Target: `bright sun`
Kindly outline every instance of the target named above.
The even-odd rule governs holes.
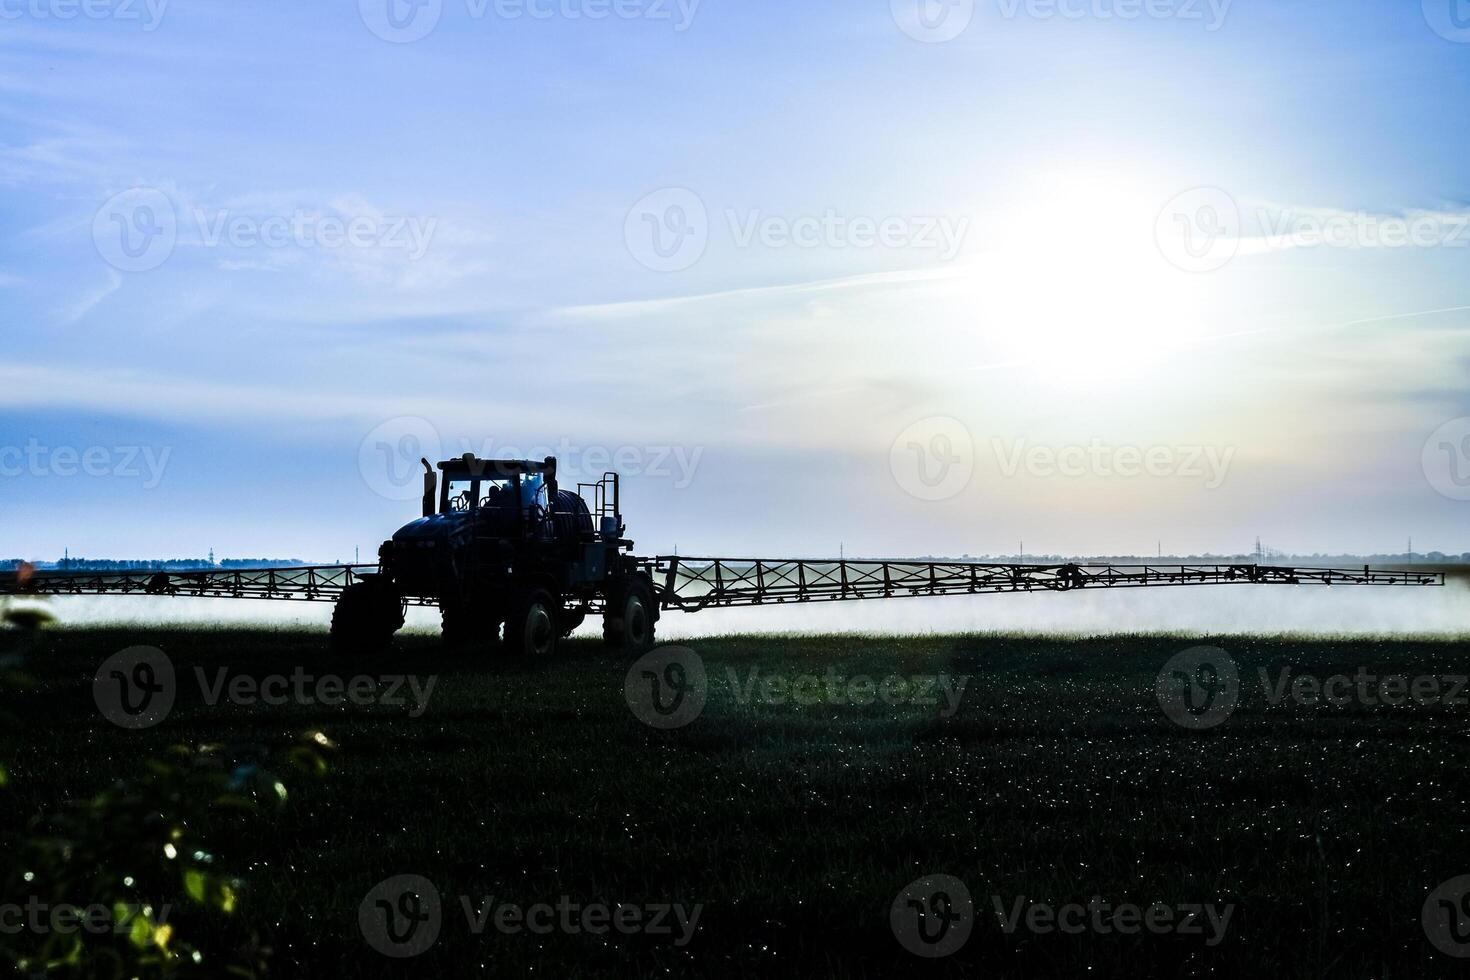
[[[996,224],[1000,235],[987,240],[989,247],[978,257],[965,290],[966,303],[987,356],[1026,363],[1038,378],[1067,384],[1085,380],[1114,381],[1142,376],[1173,352],[1196,342],[1202,334],[1201,306],[1203,294],[1199,277],[1171,267],[1154,244],[1153,227],[1161,203],[1152,195],[1095,179],[1057,178],[1047,183],[1045,199],[1026,202]]]

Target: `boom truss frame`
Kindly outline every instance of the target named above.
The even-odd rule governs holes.
[[[1445,573],[1361,568],[1332,568],[1244,564],[1126,565],[1102,564],[1001,564],[961,562],[882,560],[730,559],[665,556],[654,560],[664,607],[692,611],[715,607],[1006,592],[1065,591],[1086,588],[1125,588],[1239,584],[1444,586]]]
[[[688,612],[737,606],[968,594],[1236,584],[1305,585],[1445,586],[1445,573],[1428,571],[1241,564],[1122,565],[1104,564],[1006,564],[938,561],[696,558],[665,556],[639,560],[640,566],[653,578],[662,609]],[[347,586],[380,570],[376,565],[360,564],[177,572],[28,572],[0,574],[0,595],[126,595],[334,602]],[[435,597],[407,597],[407,605],[435,606]]]

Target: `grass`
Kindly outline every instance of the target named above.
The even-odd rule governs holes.
[[[535,665],[443,650],[434,637],[403,635],[390,655],[351,663],[332,662],[317,631],[132,629],[50,630],[25,665],[38,684],[18,705],[23,739],[12,753],[12,820],[99,789],[175,742],[267,741],[321,727],[341,746],[323,780],[293,783],[291,802],[223,860],[249,883],[241,911],[270,937],[276,974],[347,977],[484,973],[557,977],[787,975],[1430,977],[1457,975],[1463,964],[1434,950],[1419,924],[1425,895],[1444,879],[1470,872],[1466,706],[1267,706],[1256,672],[1455,674],[1470,670],[1470,641],[1114,636],[1098,639],[985,635],[917,638],[732,637],[692,642],[711,678],[706,709],[687,727],[661,732],[636,720],[623,695],[629,661],[590,641],[571,642],[557,663]],[[670,936],[470,933],[457,896],[480,902],[678,903],[703,906],[693,941],[678,947]],[[316,673],[437,676],[436,688],[419,718],[403,707],[206,704],[192,668],[254,676],[291,673],[299,664]],[[1225,941],[1211,948],[1199,936],[1003,932],[992,901],[1086,902],[1095,895],[1110,902],[1235,905]],[[831,667],[844,676],[947,675],[969,678],[958,712],[946,718],[933,705],[741,703],[729,676],[823,674]],[[1242,705],[1218,728],[1191,733],[1168,722],[1156,701],[1155,676],[1170,656],[1200,641],[1224,647],[1241,667]],[[161,647],[180,673],[178,704],[158,727],[126,732],[102,719],[92,698],[91,678],[105,656],[138,643]],[[358,903],[379,880],[410,872],[434,881],[447,906],[439,942],[413,961],[390,960],[369,947],[358,927]],[[975,898],[978,920],[965,947],[943,960],[921,960],[902,949],[889,927],[889,907],[906,883],[932,872],[960,877]]]

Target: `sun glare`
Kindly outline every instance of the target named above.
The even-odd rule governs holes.
[[[1023,203],[995,225],[1002,237],[990,241],[975,262],[966,301],[986,357],[1023,362],[1039,380],[1067,384],[1134,380],[1158,369],[1164,360],[1200,339],[1202,291],[1197,277],[1170,266],[1155,246],[1152,230],[1159,206],[1152,195],[1097,180],[1060,178],[1047,182],[1043,199]]]

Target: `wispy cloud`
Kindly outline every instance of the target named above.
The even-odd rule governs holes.
[[[105,279],[101,284],[84,293],[72,303],[62,309],[57,316],[57,320],[61,326],[69,326],[84,318],[87,314],[110,295],[120,288],[123,282],[121,275],[108,267],[105,271]]]
[[[752,287],[673,297],[562,307],[549,311],[549,319],[617,320],[666,313],[690,306],[733,300],[754,299],[768,299],[817,293],[905,285],[958,278],[966,274],[960,265],[948,265],[944,267],[868,274],[825,279],[796,283]]]

